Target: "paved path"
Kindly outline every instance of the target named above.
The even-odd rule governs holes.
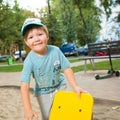
[[[116,77],[115,75],[110,78],[103,79],[99,80],[96,80],[94,76],[97,74],[106,74],[107,72],[106,70],[102,71],[95,70],[97,71],[87,71],[87,73],[81,72],[75,74],[78,84],[85,89],[91,93],[94,97],[98,98],[107,99],[111,100],[120,101],[120,77]]]

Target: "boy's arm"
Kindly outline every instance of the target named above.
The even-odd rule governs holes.
[[[30,98],[29,87],[29,83],[21,82],[21,89],[20,90],[23,104],[24,108],[25,116],[24,115],[25,119],[26,120],[28,120],[33,118],[33,117],[37,118],[35,119],[38,120],[38,116],[32,109],[31,103],[30,102]]]
[[[67,79],[75,92],[77,92],[78,96],[80,96],[80,93],[83,92],[87,93],[88,92],[79,87],[77,83],[73,72],[71,68],[68,68],[64,70],[64,73]]]

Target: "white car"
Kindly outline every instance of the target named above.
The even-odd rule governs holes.
[[[17,60],[19,60],[20,56],[19,53],[20,51],[16,51],[14,55],[12,56]],[[21,50],[21,53],[22,60],[24,60],[26,56],[26,51],[25,50]]]

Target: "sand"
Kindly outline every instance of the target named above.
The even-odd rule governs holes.
[[[23,113],[23,108],[21,100],[20,92],[18,87],[0,87],[0,120],[23,120],[24,112]],[[33,107],[34,108],[36,112],[40,114],[39,106],[38,105],[35,97],[32,93],[31,91],[31,100]]]
[[[23,110],[20,94],[19,87],[0,87],[0,120],[23,120],[23,114],[24,116]],[[120,102],[108,100],[98,99],[95,98],[95,100],[93,112],[93,120],[120,120],[120,109],[113,110],[112,107],[118,105],[120,105]],[[32,93],[32,90],[31,93],[31,99],[33,107],[36,112],[38,112],[39,116],[39,120],[40,120],[40,112],[38,104],[35,97]]]

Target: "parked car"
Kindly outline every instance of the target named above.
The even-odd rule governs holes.
[[[71,43],[69,43],[61,45],[60,49],[63,53],[65,56],[74,55],[78,56],[79,54],[78,55],[78,50],[76,49],[78,49],[75,44]]]
[[[86,44],[82,47],[79,47],[78,50],[79,55],[88,55],[89,51],[88,46],[88,44]],[[105,42],[99,38],[93,43],[96,43]]]
[[[16,59],[14,60],[19,60],[20,58],[19,52],[21,51],[16,51],[14,55],[12,56]],[[26,51],[24,50],[22,50],[21,53],[22,60],[24,60],[26,56]]]
[[[9,57],[10,59],[10,55],[2,55],[4,56],[0,56],[0,62],[4,62],[8,60]]]
[[[81,55],[88,55],[89,50],[88,49],[88,44],[87,44],[83,47],[79,47],[78,50],[78,54]]]

